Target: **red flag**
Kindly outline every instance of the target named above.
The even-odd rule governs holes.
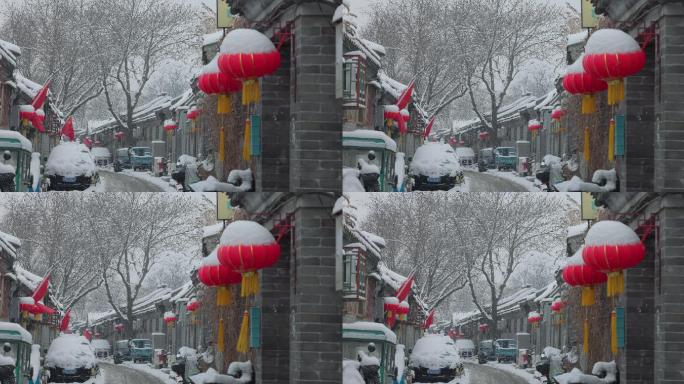
[[[89,330],[86,328],[83,332],[82,336],[86,338],[87,340],[91,341],[92,337],[92,336]]]
[[[406,300],[410,293],[414,282],[414,275],[412,272],[408,277],[402,284],[397,291],[395,296],[399,299],[400,302]]]
[[[63,318],[60,323],[60,331],[65,332],[67,332],[69,328],[70,316],[70,307],[65,313],[64,317]]]
[[[432,309],[429,313],[422,326],[422,329],[428,329],[433,324],[434,320],[435,309]]]
[[[405,108],[410,104],[414,90],[415,86],[414,81],[412,81],[409,85],[400,96],[397,102],[398,107],[399,106],[400,110]]]
[[[32,102],[33,107],[37,110],[43,107],[44,102],[47,97],[48,92],[50,83],[52,81],[48,80],[38,93],[34,98]]]
[[[48,290],[50,274],[48,274],[41,282],[37,287],[33,293],[32,296],[33,298],[36,303],[44,298]]]
[[[65,136],[71,140],[69,141],[74,141],[75,135],[74,129],[73,126],[73,119],[70,115],[70,117],[68,117],[63,128],[62,127],[61,133],[64,137]]]
[[[429,138],[429,136],[434,125],[435,121],[435,116],[433,116],[430,120],[424,132],[423,137],[425,139]]]
[[[36,302],[35,306],[38,313],[43,314],[52,314],[56,313],[56,310],[52,308],[47,306],[40,302]]]

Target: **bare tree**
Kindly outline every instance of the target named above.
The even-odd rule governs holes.
[[[183,59],[197,44],[199,37],[199,18],[193,7],[178,1],[156,0],[125,0],[113,2],[108,0],[93,0],[92,12],[99,16],[100,24],[92,26],[90,30],[97,53],[94,58],[99,66],[100,79],[110,114],[117,122],[129,141],[133,140],[133,130],[135,126],[133,114],[151,80],[162,64],[169,59]],[[124,99],[123,112],[115,102],[118,95]]]

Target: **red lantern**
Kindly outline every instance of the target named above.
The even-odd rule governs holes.
[[[198,270],[198,278],[205,286],[214,286],[218,288],[217,295],[217,305],[222,306],[226,306],[230,304],[231,300],[230,291],[227,286],[240,283],[242,279],[241,275],[232,269],[221,264],[217,257],[217,248],[208,256],[203,260],[201,265]]]
[[[242,83],[229,75],[221,72],[218,66],[218,55],[211,62],[204,67],[198,79],[198,86],[201,91],[207,94],[218,94],[218,114],[230,114],[232,101],[228,94],[238,92],[242,89]]]
[[[400,303],[399,299],[396,297],[385,297],[384,300],[384,311],[386,312],[386,316],[389,320],[389,318],[393,318],[396,313],[397,313]]]
[[[21,297],[19,300],[19,307],[21,314],[24,319],[28,318],[29,315],[33,313],[35,305],[35,300],[31,297]]]
[[[218,63],[221,72],[243,82],[243,105],[257,103],[260,99],[260,92],[258,78],[272,74],[279,68],[281,61],[280,54],[270,39],[258,31],[251,29],[235,29],[227,34],[221,46]]]
[[[199,309],[200,305],[200,302],[195,298],[193,298],[189,300],[189,301],[186,305],[186,310],[190,312],[193,312]]]
[[[195,106],[192,106],[188,111],[186,115],[187,119],[191,120],[195,120],[199,117],[200,113],[200,109]]]
[[[173,328],[174,325],[177,319],[177,318],[174,312],[170,311],[168,311],[164,314],[163,319],[163,320],[167,325],[167,327],[172,328]]]
[[[596,102],[594,94],[608,89],[608,84],[604,81],[586,72],[582,64],[585,55],[581,55],[575,63],[568,67],[567,72],[563,79],[563,86],[567,92],[578,95],[582,95],[582,114],[591,114],[596,112]]]
[[[566,114],[566,111],[559,106],[557,106],[552,112],[551,118],[556,121],[560,121]]]
[[[86,137],[85,139],[84,137],[83,144],[85,145],[89,148],[91,148],[93,143],[92,144],[92,140],[90,138]]]
[[[45,131],[44,123],[45,119],[45,113],[43,109],[36,109],[35,112],[33,116],[32,123],[33,125],[39,132],[44,133]]]
[[[586,44],[585,48],[586,54],[582,61],[584,69],[595,78],[602,79],[608,82],[608,105],[614,105],[624,100],[624,78],[637,74],[644,68],[646,61],[646,56],[636,40],[622,30],[614,29],[600,29],[592,34]]]
[[[551,309],[554,313],[560,313],[564,307],[565,307],[566,303],[560,299],[557,299],[552,302]]]
[[[481,132],[480,132],[478,136],[481,141],[485,141],[488,140],[490,135],[489,132],[483,131]]]
[[[93,340],[92,339],[92,336],[90,331],[87,328],[83,331],[82,336],[84,337],[89,341]]]
[[[541,315],[537,312],[536,311],[532,311],[528,313],[528,317],[527,320],[529,324],[531,324],[536,327],[537,326],[538,326],[542,319]]]
[[[397,315],[397,319],[400,321],[407,321],[408,317],[408,314],[410,310],[410,306],[408,302],[406,301],[401,301],[398,306],[396,310]]]
[[[449,144],[454,147],[457,146],[458,146],[459,143],[457,139],[453,137],[449,139]]]
[[[594,304],[595,300],[594,285],[603,283],[607,281],[607,277],[606,274],[599,271],[590,266],[586,265],[582,257],[583,246],[576,254],[569,258],[566,267],[563,269],[562,274],[564,280],[569,286],[582,286],[582,306],[590,306]]]
[[[607,296],[614,296],[624,292],[624,277],[623,270],[637,266],[645,257],[645,247],[636,233],[629,226],[617,221],[600,221],[591,227],[586,236],[582,256],[585,264],[595,269],[607,273],[608,277]]]
[[[226,227],[221,237],[218,253],[218,259],[222,265],[242,274],[241,297],[258,294],[259,287],[258,270],[272,266],[276,263],[280,255],[280,246],[268,230],[254,221],[235,221]]]
[[[35,112],[35,108],[31,105],[21,105],[19,108],[19,114],[22,126],[28,126],[30,122],[32,122],[34,118]]]
[[[387,126],[389,127],[393,126],[395,121],[400,122],[402,117],[401,116],[400,110],[398,106],[394,105],[385,105],[384,108],[384,118],[386,121]]]
[[[118,131],[120,132],[116,132],[114,136],[119,141],[123,141],[125,134],[126,133]]]
[[[175,121],[171,119],[167,119],[164,123],[163,129],[170,135],[172,135],[177,128],[177,125]]]
[[[410,113],[407,109],[402,109],[400,112],[399,126],[399,130],[402,135],[407,133],[408,129],[408,123],[410,120]]]
[[[541,130],[542,126],[542,125],[538,120],[534,119],[533,119],[529,121],[528,126],[528,130],[533,133],[538,131]]]
[[[121,333],[123,332],[125,328],[124,324],[118,323],[114,325],[115,330],[119,333]]]
[[[486,333],[489,327],[489,325],[485,323],[478,325],[478,328],[481,333]]]

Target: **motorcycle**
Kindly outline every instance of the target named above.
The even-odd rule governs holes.
[[[542,375],[542,383],[555,384],[559,383],[550,375],[551,359],[543,353],[540,355],[540,360],[536,363],[535,367],[536,371]]]
[[[546,192],[560,192],[550,181],[551,177],[551,167],[543,162],[542,162],[540,167],[535,176],[544,186],[543,191]]]
[[[370,173],[366,174],[360,174],[360,178],[366,192],[379,192],[379,179],[380,175],[375,173]]]

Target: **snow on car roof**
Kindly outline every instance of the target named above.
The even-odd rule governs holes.
[[[45,365],[48,367],[57,367],[71,369],[77,369],[83,367],[89,369],[96,365],[96,361],[90,343],[85,337],[74,334],[63,334],[52,341],[45,358]]]
[[[458,339],[456,340],[455,341],[455,345],[457,349],[473,349],[476,347],[475,346],[472,340],[468,339]]]
[[[376,148],[383,148],[396,153],[397,147],[397,143],[383,132],[371,130],[355,130],[353,131],[349,131],[343,132],[343,142],[344,146],[353,147],[353,146],[374,147],[368,140],[381,141],[385,144],[383,145],[377,145]]]
[[[91,343],[93,349],[108,350],[112,347],[111,346],[108,340],[104,339],[93,339]]]
[[[32,151],[32,143],[25,137],[18,132],[14,131],[6,130],[0,130],[0,140],[14,140],[18,141],[22,149],[28,151]]]
[[[104,147],[95,147],[91,149],[91,153],[93,157],[98,158],[107,158],[111,157],[111,154],[108,148]]]
[[[475,155],[475,154],[472,148],[468,147],[458,147],[454,149],[456,154],[459,158],[473,157],[474,159]]]
[[[395,333],[383,324],[379,323],[359,321],[360,322],[348,323],[343,323],[343,338],[353,338],[357,337],[366,339],[370,339],[369,334],[376,333],[382,333],[385,340],[396,345],[397,338]]]
[[[460,164],[455,154],[453,149],[450,145],[442,143],[431,142],[425,144],[417,149],[414,155],[413,160],[410,165],[410,170],[411,174],[416,175],[434,176],[438,177],[454,173],[461,169]]]
[[[75,142],[62,142],[53,148],[49,155],[46,167],[46,174],[50,175],[71,176],[82,176],[91,177],[95,172],[95,165],[89,150],[85,145]]]
[[[447,336],[435,334],[429,334],[419,339],[414,346],[409,359],[409,365],[413,367],[436,368],[453,367],[461,361],[460,357],[451,338]]]
[[[14,339],[28,343],[32,343],[32,335],[25,329],[18,324],[14,323],[4,322],[0,322],[0,334],[5,338]]]

